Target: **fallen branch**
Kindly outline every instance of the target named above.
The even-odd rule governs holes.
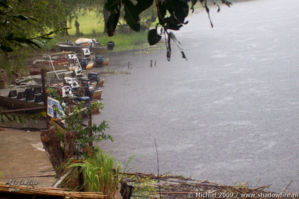
[[[55,188],[57,188],[66,177],[70,174],[71,170],[68,171],[61,177],[60,178],[53,186]]]

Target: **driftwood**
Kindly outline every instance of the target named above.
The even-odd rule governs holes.
[[[35,198],[35,196],[39,196],[49,198],[67,198],[71,199],[73,198],[80,199],[78,198],[87,199],[96,199],[109,198],[106,196],[101,192],[72,192],[57,188],[51,188],[53,187],[45,188],[37,188],[30,186],[28,186],[8,185],[0,182],[0,194],[1,196],[5,196],[5,198],[28,198],[28,195],[33,197],[31,198]]]
[[[42,131],[40,137],[41,135],[41,141],[43,144],[46,151],[48,152],[50,161],[56,173],[59,177],[61,174],[61,165],[63,164],[64,160],[64,153],[60,145],[60,143],[57,137],[56,133],[56,129],[53,127],[50,128],[50,129],[46,131]]]
[[[125,179],[129,185],[133,185],[134,187],[133,197],[142,198],[160,198],[161,193],[161,198],[168,199],[184,199],[209,198],[211,199],[216,198],[220,199],[237,198],[249,198],[253,199],[258,198],[267,198],[288,199],[292,198],[299,199],[299,193],[294,193],[286,192],[278,193],[267,191],[265,190],[270,187],[267,185],[255,188],[250,188],[245,185],[239,186],[231,186],[218,184],[207,180],[203,181],[198,181],[190,178],[186,178],[181,176],[165,175],[158,176],[153,174],[137,173],[122,173],[124,181]],[[140,190],[140,186],[144,190],[151,190],[143,192],[145,191]],[[158,185],[158,178],[160,178],[160,182]],[[160,185],[161,191],[160,193],[159,187]],[[147,184],[150,180],[152,182]],[[147,185],[143,184],[146,182]]]
[[[55,188],[59,187],[59,186],[68,175],[70,174],[71,170],[68,171],[62,176],[60,178],[53,186]]]

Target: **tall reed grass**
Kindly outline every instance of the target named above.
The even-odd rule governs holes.
[[[101,192],[110,197],[113,197],[118,188],[120,180],[120,163],[113,158],[115,157],[110,156],[98,148],[94,154],[90,157],[86,157],[82,162],[78,163],[74,163],[69,166],[70,168],[79,167],[83,175],[84,185],[84,191],[97,192]]]

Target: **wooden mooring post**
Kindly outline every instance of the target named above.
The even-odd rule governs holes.
[[[90,110],[88,113],[88,127],[90,128],[89,131],[89,137],[92,137],[93,136],[92,127],[91,129],[92,125],[92,114]],[[93,144],[91,140],[89,143],[90,148],[91,147],[93,147]]]
[[[47,95],[45,83],[45,70],[43,69],[41,69],[41,73],[42,87],[42,93],[44,105],[47,106]]]
[[[46,108],[46,114],[48,110],[47,97],[46,85],[44,84],[46,84],[45,79],[45,71],[42,67],[41,72],[42,88],[42,94],[44,105]],[[48,128],[49,130],[50,126],[49,123],[50,119],[48,115],[46,115],[46,119]]]

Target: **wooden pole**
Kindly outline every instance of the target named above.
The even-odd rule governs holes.
[[[47,95],[45,85],[45,70],[43,69],[41,69],[41,73],[42,87],[42,92],[44,105],[47,106]]]
[[[47,109],[48,109],[47,105],[48,107],[47,100],[47,95],[45,81],[45,71],[42,67],[41,72],[42,88],[42,95],[44,104],[46,108],[46,112],[46,114],[48,110]],[[47,115],[46,118],[48,130],[50,128],[49,123],[50,119]]]
[[[92,115],[91,111],[89,111],[88,116],[88,125],[90,128],[89,133],[89,137],[92,137],[93,135],[92,128],[91,130],[92,124]],[[92,147],[93,145],[92,140],[90,143],[89,141],[89,146]]]

